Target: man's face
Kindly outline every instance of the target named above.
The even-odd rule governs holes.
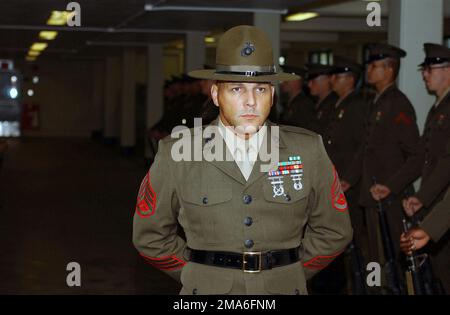
[[[391,69],[387,66],[385,60],[378,60],[370,63],[367,67],[367,79],[369,84],[376,84],[381,81],[385,79],[385,78],[389,73],[387,72]]]
[[[273,105],[274,87],[269,83],[255,83],[233,82],[219,82],[214,84],[211,89],[211,95],[215,105],[219,107],[220,111],[220,115],[222,122],[226,125],[237,127],[236,130],[239,134],[251,134],[256,132],[260,126],[264,124],[270,112],[271,106]]]
[[[447,88],[450,75],[450,63],[445,65],[437,65],[425,66],[422,70],[422,76],[427,88],[430,92],[434,92],[443,89]]]
[[[296,91],[301,90],[301,88],[303,83],[301,79],[300,80],[296,80],[286,81],[281,83],[280,88],[281,92],[291,93]]]
[[[353,80],[352,76],[348,73],[341,73],[337,74],[333,74],[331,78],[331,84],[332,88],[337,94],[341,95],[345,93],[349,88],[352,88],[353,84]]]
[[[319,75],[319,76],[315,78],[308,81],[308,86],[310,90],[311,95],[316,96],[322,95],[323,94],[329,91],[331,87],[330,76],[328,75]]]

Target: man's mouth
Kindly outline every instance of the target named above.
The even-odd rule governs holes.
[[[250,114],[245,114],[240,116],[245,119],[256,119],[254,118],[258,117],[258,115]]]

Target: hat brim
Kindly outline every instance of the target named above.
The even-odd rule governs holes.
[[[245,82],[281,82],[286,81],[299,80],[301,77],[297,75],[282,72],[271,75],[250,76],[230,74],[226,74],[216,73],[216,69],[207,69],[203,70],[195,70],[188,73],[189,76],[199,79],[215,80],[220,81]]]

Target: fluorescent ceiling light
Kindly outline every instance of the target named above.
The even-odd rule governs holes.
[[[214,43],[215,42],[215,38],[213,37],[205,37],[205,43]]]
[[[34,43],[31,47],[30,50],[38,51],[42,51],[45,50],[48,45],[49,44],[45,43],[37,42],[38,43]]]
[[[36,59],[36,57],[26,55],[28,56],[25,57],[26,61],[35,61]]]
[[[39,56],[41,52],[39,51],[31,50],[28,52],[28,56],[35,56],[33,57]]]
[[[74,13],[75,15],[75,11],[71,12],[67,11],[52,11],[50,18],[47,21],[47,25],[54,25],[59,26],[66,25],[67,23],[68,18],[70,18]]]
[[[303,12],[305,13],[300,13],[292,14],[286,17],[286,21],[302,21],[314,18],[318,16],[319,15],[318,13],[310,12]]]
[[[39,34],[40,39],[49,40],[54,40],[56,37],[58,33],[59,32],[53,31],[41,31]]]

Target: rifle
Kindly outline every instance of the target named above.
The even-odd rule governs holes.
[[[411,278],[414,291],[412,291],[414,295],[425,295],[444,294],[444,290],[438,280],[437,282],[435,279],[430,261],[428,258],[428,254],[422,249],[415,252],[410,256],[407,256],[407,261],[408,269],[407,273],[410,272],[411,274]],[[417,219],[417,215],[414,215],[409,222],[404,219],[404,229],[406,233],[411,227],[419,225],[419,220]],[[410,294],[410,288],[407,293]],[[408,274],[407,276],[407,282],[408,280]]]
[[[364,278],[363,261],[362,256],[354,240],[354,238],[348,247],[346,252],[350,257],[350,261],[351,269],[353,273],[352,280],[352,293],[356,295],[367,295],[365,277]]]
[[[417,257],[412,254],[406,256],[407,266],[407,270],[405,273],[406,282],[407,286],[407,291],[408,295],[425,295],[425,290],[424,283],[420,269],[423,263],[417,264],[416,259]],[[405,218],[403,220],[403,228],[405,235],[410,227],[407,222]],[[426,260],[426,255],[425,258]]]
[[[394,295],[401,295],[403,291],[400,282],[400,278],[398,273],[398,269],[396,264],[396,260],[393,242],[391,234],[388,220],[382,202],[379,200],[377,203],[377,208],[384,252],[386,261],[385,265],[386,275],[388,286]],[[376,179],[377,178],[373,177],[373,184],[376,185],[377,183]],[[387,204],[389,206],[391,202],[388,199]]]

